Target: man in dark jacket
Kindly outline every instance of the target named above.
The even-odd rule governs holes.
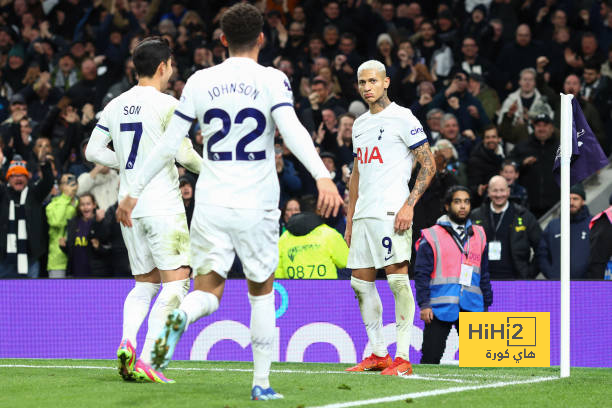
[[[560,190],[554,179],[552,170],[558,146],[557,130],[553,127],[551,118],[545,114],[540,114],[534,120],[534,134],[529,139],[519,143],[511,153],[511,157],[521,165],[519,183],[527,189],[530,210],[536,217],[540,217],[558,201],[560,196]]]
[[[53,186],[53,176],[51,166],[44,155],[44,150],[40,152],[39,161],[42,171],[42,178],[34,183],[29,183],[30,176],[25,163],[20,156],[16,156],[9,166],[6,176],[8,187],[1,182],[0,189],[0,278],[38,277],[40,270],[40,259],[44,254],[47,248],[47,233],[42,203],[50,192]]]
[[[541,234],[541,229],[534,215],[522,206],[509,202],[510,189],[505,179],[500,176],[493,176],[488,183],[488,199],[478,208],[470,216],[474,224],[483,226],[487,237],[488,245],[489,267],[491,279],[526,279],[535,277],[537,270],[535,262],[530,262],[530,249],[537,250]]]
[[[496,126],[492,124],[485,127],[483,141],[474,148],[471,153],[467,168],[468,184],[473,193],[472,196],[472,204],[475,206],[480,205],[487,188],[487,184],[490,178],[499,173],[504,157],[501,142]]]
[[[577,184],[571,187],[570,196],[570,279],[581,279],[586,278],[589,262],[590,245],[589,236],[589,223],[591,219],[591,215],[588,208],[585,204],[586,195],[584,189],[581,184]],[[560,247],[561,227],[560,218],[556,218],[551,220],[543,232],[540,242],[538,254],[538,264],[541,272],[549,279],[560,279]]]
[[[609,200],[610,207],[605,210],[594,217],[589,224],[590,232],[590,255],[588,274],[588,278],[593,279],[599,279],[612,280],[612,194]]]

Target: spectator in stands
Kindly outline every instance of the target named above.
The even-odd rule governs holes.
[[[441,123],[444,113],[441,109],[434,108],[427,112],[426,119],[425,123],[428,130],[428,139],[432,145],[441,139]]]
[[[461,43],[461,58],[455,63],[456,70],[460,69],[465,72],[470,76],[474,74],[479,75],[483,78],[483,82],[493,85],[497,83],[497,69],[492,62],[479,54],[479,47],[477,38],[473,35],[465,35]]]
[[[473,211],[470,217],[475,224],[483,227],[486,233],[488,245],[488,255],[490,275],[491,279],[531,279],[537,275],[537,264],[536,259],[531,260],[530,253],[532,249],[537,254],[541,233],[541,229],[536,218],[527,209],[509,201],[510,190],[506,181],[503,177],[496,175],[491,178],[488,183],[488,197],[481,206]]]
[[[492,124],[485,127],[483,140],[472,151],[467,166],[468,184],[472,192],[472,202],[474,206],[479,206],[487,189],[487,184],[490,178],[499,173],[504,156],[501,138],[499,137],[497,129],[495,125]]]
[[[559,199],[559,188],[553,177],[552,170],[558,146],[558,131],[554,128],[551,118],[544,114],[540,114],[533,120],[534,134],[526,140],[519,143],[511,153],[510,157],[521,165],[519,183],[527,188],[529,200],[529,209],[536,217],[540,217],[554,205]]]
[[[448,190],[445,197],[445,207],[447,214],[439,218],[435,225],[422,231],[421,237],[416,245],[417,249],[415,272],[416,299],[421,310],[420,317],[425,323],[421,364],[439,364],[445,348],[448,335],[453,325],[459,328],[459,311],[480,312],[486,311],[493,301],[493,295],[489,279],[487,248],[487,239],[481,226],[473,225],[469,217],[470,211],[470,192],[466,187],[456,186]],[[465,282],[459,278],[463,275],[462,252],[458,247],[457,240],[467,252],[467,257],[473,261]]]
[[[98,207],[105,211],[110,206],[114,204],[117,200],[120,179],[118,173],[114,170],[99,164],[96,164],[91,171],[82,173],[78,178],[78,188],[77,195],[80,196],[86,193],[90,193],[95,196]]]
[[[8,53],[8,60],[3,70],[2,75],[3,79],[9,84],[13,92],[17,93],[25,86],[23,81],[28,67],[25,64],[25,53],[23,47],[20,45],[14,45]]]
[[[110,86],[107,75],[102,76],[98,76],[97,70],[98,68],[93,58],[85,58],[81,64],[81,69],[82,79],[73,85],[66,93],[75,108],[80,109],[87,103],[92,103],[96,111],[100,110],[103,97]]]
[[[490,123],[490,121],[479,100],[474,97],[468,90],[468,78],[466,72],[462,70],[457,70],[453,75],[452,83],[445,89],[437,94],[432,101],[432,106],[454,114],[457,119],[462,132],[467,136],[469,131],[470,137],[475,137],[475,133]]]
[[[515,88],[515,81],[519,78],[519,74],[523,69],[536,66],[536,59],[543,54],[540,46],[532,42],[530,26],[526,24],[522,24],[517,27],[515,37],[515,42],[504,46],[497,60],[497,66],[501,72],[501,83],[504,84],[503,87],[508,92]]]
[[[70,52],[63,52],[60,56],[56,66],[52,69],[51,74],[50,82],[52,86],[66,92],[71,87],[79,81],[79,73],[76,67],[75,59]]]
[[[601,74],[611,79],[612,79],[612,43],[611,43],[608,48],[608,57],[606,61],[601,65]]]
[[[44,216],[42,204],[53,187],[53,177],[50,164],[42,152],[38,158],[43,174],[42,178],[33,184],[29,182],[30,174],[26,168],[26,164],[19,156],[15,156],[9,165],[6,175],[7,185],[0,182],[0,278],[16,278],[23,277],[38,278],[40,270],[40,261],[47,248],[47,235],[44,229]]]
[[[515,144],[527,139],[530,132],[528,128],[530,120],[541,114],[544,114],[552,118],[554,113],[546,98],[536,88],[536,71],[532,68],[525,68],[520,72],[519,89],[509,94],[502,104],[498,119],[498,124],[502,135],[506,141]]]
[[[593,217],[589,225],[590,233],[590,257],[588,269],[588,278],[593,279],[599,279],[612,280],[612,194],[609,199],[610,206],[602,212]]]
[[[276,169],[280,187],[280,198],[279,205],[282,207],[289,198],[294,196],[299,193],[302,186],[302,181],[295,169],[293,162],[283,156],[282,139],[278,136],[275,141],[275,157]]]
[[[346,101],[338,97],[330,91],[330,84],[322,77],[318,76],[313,79],[311,87],[311,93],[307,96],[310,103],[310,108],[305,109],[301,121],[311,133],[316,131],[322,120],[322,111],[325,109],[332,109],[337,116],[345,112],[347,107]]]
[[[353,163],[353,154],[352,131],[353,124],[356,118],[352,113],[348,112],[341,115],[338,120],[339,125],[337,135],[335,154],[338,160],[338,165],[341,167]]]
[[[296,214],[301,213],[301,205],[300,201],[296,198],[289,198],[281,208],[280,227],[280,234],[284,233],[287,228],[287,224],[289,220],[292,216]]]
[[[477,141],[475,134],[469,130],[461,134],[458,120],[452,113],[446,113],[441,120],[441,127],[440,131],[442,138],[451,142],[457,152],[459,161],[465,164],[467,163],[472,150]]]
[[[591,217],[588,207],[585,203],[586,195],[582,184],[575,184],[570,190],[570,279],[583,279],[587,277],[588,268],[590,256],[589,225]],[[541,237],[538,254],[538,262],[540,270],[548,279],[559,279],[561,272],[560,258],[561,252],[561,221],[559,217],[551,220],[544,230]]]
[[[494,88],[493,88],[487,84],[482,76],[478,74],[473,73],[469,75],[468,86],[468,91],[480,102],[488,117],[493,121],[497,114],[501,106],[498,95]]]
[[[106,277],[110,276],[107,264],[108,256],[110,253],[110,246],[101,244],[100,237],[97,233],[100,224],[104,218],[104,212],[97,212],[97,206],[94,196],[90,193],[85,193],[78,197],[79,205],[78,204],[77,216],[70,220],[67,227],[67,238],[60,237],[59,244],[62,249],[68,256],[68,265],[66,271],[68,276],[77,277]]]
[[[95,230],[100,246],[108,249],[108,260],[107,264],[113,277],[132,277],[128,254],[123,238],[120,225],[116,218],[116,214],[118,203],[115,203],[107,209],[103,216],[100,209],[96,210],[96,219],[102,219],[94,225],[97,229]]]
[[[603,127],[602,120],[597,109],[594,105],[581,97],[580,94],[582,85],[579,77],[574,74],[570,74],[565,79],[563,85],[563,93],[568,94],[572,94],[579,102],[587,122],[595,134],[601,146],[606,148],[607,144],[605,138],[605,132]],[[561,103],[560,94],[552,89],[545,81],[543,72],[544,68],[549,62],[545,56],[538,58],[538,75],[537,82],[539,91],[547,97],[555,113],[555,123],[558,127],[560,119],[560,109]]]
[[[58,103],[63,93],[61,90],[56,87],[51,86],[50,81],[50,74],[47,72],[41,72],[36,80],[32,84],[25,87],[21,92],[28,106],[28,116],[32,118],[35,122],[40,123],[44,120],[50,109]]]
[[[501,166],[500,175],[506,179],[510,189],[509,201],[520,205],[527,208],[528,204],[528,194],[526,189],[517,182],[520,175],[518,163],[511,159],[505,159]]]
[[[336,115],[332,109],[323,109],[321,112],[321,121],[317,128],[317,131],[314,138],[315,144],[320,146],[322,150],[330,151],[335,149],[337,145],[338,121]]]
[[[287,223],[287,230],[283,232],[279,240],[279,263],[274,277],[278,279],[338,279],[338,270],[346,267],[349,249],[343,237],[339,232],[325,224],[319,215],[309,212],[302,212],[291,217]]]
[[[445,139],[440,139],[434,146],[444,157],[446,165],[446,169],[453,175],[459,184],[467,187],[468,183],[467,178],[467,173],[466,164],[458,160],[458,155],[457,151],[451,142]]]
[[[187,220],[188,226],[190,226],[191,221],[193,214],[195,203],[194,193],[195,183],[190,175],[185,175],[179,178],[179,187],[181,195],[185,209]]]
[[[47,268],[49,278],[65,278],[68,260],[66,255],[60,247],[59,242],[60,238],[66,238],[66,228],[69,220],[73,218],[76,214],[78,205],[78,199],[76,198],[77,188],[77,181],[74,175],[67,173],[61,176],[59,187],[61,194],[53,198],[49,204],[45,208],[49,229],[48,233],[49,241]]]
[[[125,61],[124,75],[120,81],[112,85],[104,96],[102,100],[102,107],[106,106],[110,101],[124,92],[128,90],[132,87],[137,84],[137,79],[134,65],[133,60],[130,58]]]
[[[332,153],[327,151],[323,151],[319,154],[325,166],[330,173],[332,179],[336,185],[338,189],[340,195],[343,196],[346,189],[346,186],[342,179],[342,172],[337,170],[336,163],[338,158]]]

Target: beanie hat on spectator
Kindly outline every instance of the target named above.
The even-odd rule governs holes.
[[[376,46],[379,47],[382,42],[385,41],[389,42],[392,48],[394,44],[392,39],[390,35],[386,33],[382,33],[377,37]]]
[[[356,101],[351,102],[349,106],[348,111],[357,117],[358,117],[367,111],[367,108],[364,103],[358,100],[354,100]]]
[[[25,59],[25,53],[23,49],[24,48],[19,45],[16,45],[12,47],[9,52],[8,55],[9,58],[14,56],[19,57],[22,59]]]
[[[580,196],[584,199],[582,200],[586,200],[586,194],[584,188],[581,183],[578,183],[570,187],[570,194],[575,194]]]
[[[24,175],[29,178],[30,174],[26,167],[26,163],[20,155],[15,155],[13,159],[10,163],[6,175],[7,182],[11,176],[16,175]]]
[[[25,105],[26,103],[26,101],[23,95],[18,93],[12,96],[10,100],[10,104],[21,104]]]

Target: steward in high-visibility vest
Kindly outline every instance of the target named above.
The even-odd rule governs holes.
[[[421,239],[416,243],[417,251],[431,251],[433,267],[428,277],[427,290],[420,292],[417,288],[417,300],[421,308],[430,305],[436,318],[448,322],[453,322],[458,319],[460,310],[476,312],[483,312],[486,304],[481,286],[481,279],[483,264],[486,265],[486,237],[483,227],[472,224],[469,218],[466,223],[467,236],[460,249],[456,239],[453,235],[452,228],[447,216],[442,216],[435,225],[421,231]],[[461,283],[462,264],[471,267],[471,278],[468,286]],[[421,248],[425,243],[430,249]],[[487,275],[485,282],[489,283]]]
[[[590,233],[590,260],[587,274],[590,279],[599,279],[612,280],[612,205],[607,209],[593,217],[589,225]],[[612,195],[609,200],[612,201]]]
[[[448,336],[453,325],[459,330],[459,311],[480,312],[487,311],[493,300],[488,267],[488,247],[484,228],[472,224],[469,218],[471,207],[470,190],[462,186],[452,186],[447,191],[444,200],[447,214],[439,218],[434,226],[421,231],[421,237],[416,244],[417,252],[415,267],[415,283],[417,302],[420,308],[420,318],[426,323],[423,333],[422,354],[421,363],[430,364],[439,364],[444,352]]]
[[[338,279],[337,269],[346,267],[349,249],[341,234],[334,229],[326,225],[320,217],[313,213],[303,212],[292,216],[287,223],[287,229],[281,236],[279,240],[279,263],[274,277],[278,279]]]

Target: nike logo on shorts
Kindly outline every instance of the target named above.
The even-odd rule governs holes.
[[[385,260],[386,261],[390,259],[395,255],[393,254],[389,255],[389,256],[384,258]]]

